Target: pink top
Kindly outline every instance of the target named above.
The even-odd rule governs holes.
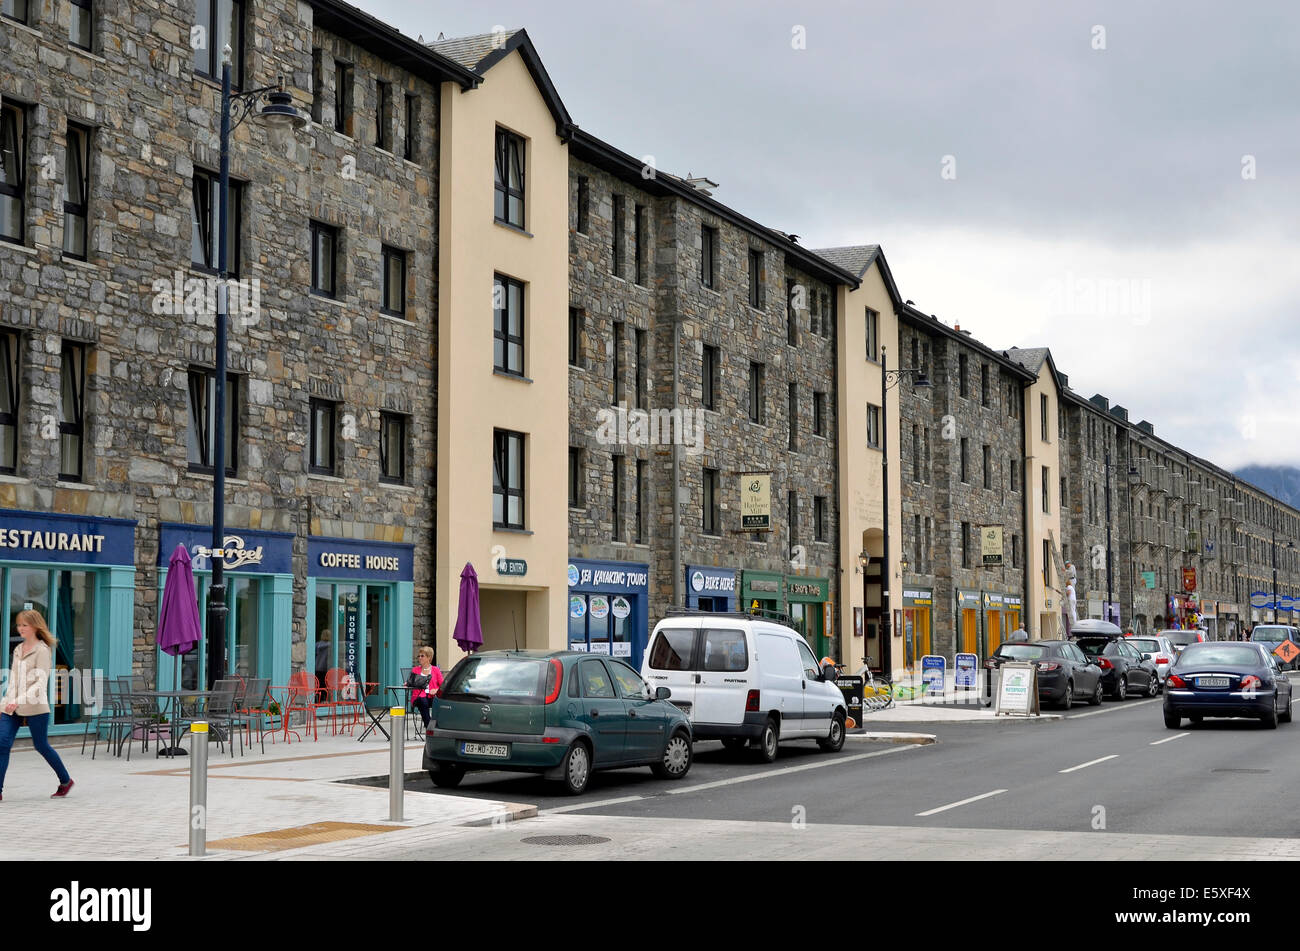
[[[429,675],[431,679],[427,688],[417,688],[412,691],[412,700],[435,696],[443,683],[443,674],[437,666],[415,667],[414,672],[423,675]]]

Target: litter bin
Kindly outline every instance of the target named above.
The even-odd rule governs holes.
[[[863,730],[863,692],[865,684],[865,677],[851,675],[837,677],[836,684],[844,696],[848,719],[845,727],[852,732],[859,732]]]

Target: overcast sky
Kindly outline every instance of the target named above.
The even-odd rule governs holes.
[[[412,36],[462,35],[523,26],[527,29],[572,117],[584,129],[668,171],[708,176],[722,184],[714,197],[772,227],[799,234],[805,246],[882,243],[904,297],[995,348],[1048,346],[1075,391],[1101,393],[1153,423],[1158,435],[1230,469],[1249,463],[1300,463],[1295,427],[1300,392],[1300,4],[1177,2],[919,2],[915,0],[651,3],[563,0],[462,5],[360,0],[361,7]]]

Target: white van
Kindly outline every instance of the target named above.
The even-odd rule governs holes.
[[[692,719],[694,739],[720,739],[728,749],[740,749],[747,741],[757,747],[766,762],[774,761],[779,741],[814,738],[825,751],[840,751],[845,741],[846,704],[833,674],[825,680],[815,655],[800,635],[789,627],[759,618],[703,612],[672,616],[657,623],[643,660],[642,675],[652,688],[668,687],[671,700]]]

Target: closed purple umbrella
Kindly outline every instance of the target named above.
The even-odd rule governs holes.
[[[467,563],[462,572],[459,596],[458,616],[454,632],[454,640],[466,653],[472,653],[483,645],[481,626],[479,595],[477,574],[471,563]]]
[[[159,648],[174,657],[179,669],[179,655],[190,652],[203,639],[191,559],[184,545],[178,544],[170,558],[168,575],[165,583],[156,639]],[[179,675],[173,688],[180,689]]]

